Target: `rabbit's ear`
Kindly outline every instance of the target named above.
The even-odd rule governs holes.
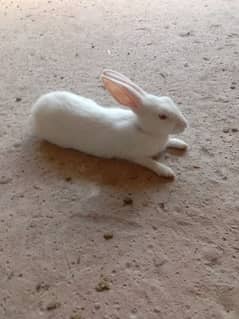
[[[105,69],[102,74],[102,76],[104,76],[114,78],[130,85],[137,91],[141,94],[145,94],[145,91],[136,84],[130,79],[128,78],[124,75],[116,71],[108,69]]]
[[[143,98],[144,96],[134,89],[134,87],[129,84],[125,82],[110,76],[105,76],[104,73],[101,77],[103,81],[105,87],[116,100],[121,104],[129,107],[136,111],[143,105]]]

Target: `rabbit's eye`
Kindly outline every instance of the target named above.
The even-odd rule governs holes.
[[[167,118],[167,116],[163,114],[159,114],[158,117],[162,120],[166,120]]]

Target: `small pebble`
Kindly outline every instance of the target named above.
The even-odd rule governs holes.
[[[160,314],[161,312],[161,311],[159,307],[155,307],[153,311],[156,313]]]
[[[179,36],[184,37],[188,37],[192,35],[192,32],[188,31],[189,32],[183,32],[179,33]]]
[[[102,278],[95,288],[96,291],[99,292],[106,291],[110,290],[110,287],[108,282],[107,279],[103,278]]]
[[[229,129],[228,128],[224,128],[223,131],[225,133],[229,133]]]
[[[18,97],[17,96],[15,100],[17,101],[15,102],[18,102],[22,101],[22,98]]]
[[[17,148],[21,146],[21,145],[22,144],[17,142],[12,145],[16,148]]]
[[[43,282],[41,282],[37,284],[36,287],[36,291],[38,292],[42,290],[48,290],[50,286],[47,284]]]
[[[13,271],[7,276],[8,280],[11,280],[14,276],[14,272]]]
[[[66,178],[65,176],[65,181],[70,182],[72,181],[72,177],[68,176]]]
[[[97,310],[99,310],[101,306],[100,303],[95,303],[94,308]]]
[[[124,201],[124,205],[132,205],[133,203],[133,199],[129,197],[125,197],[127,198],[124,198],[123,203]]]
[[[51,302],[47,305],[46,310],[50,311],[53,310],[54,310],[60,307],[62,305],[58,302],[53,302],[55,301]]]
[[[105,240],[109,240],[113,238],[113,233],[106,233],[105,232],[104,237]]]
[[[204,247],[202,250],[202,254],[205,259],[205,264],[212,267],[213,266],[220,264],[220,258],[221,258],[223,254],[221,250],[220,250],[216,247]]]
[[[5,176],[1,176],[3,177],[0,177],[0,184],[3,184],[1,185],[6,184],[7,184],[11,182],[12,180],[12,179]]]

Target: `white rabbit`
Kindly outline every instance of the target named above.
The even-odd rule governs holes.
[[[105,87],[118,102],[123,105],[116,107],[106,107],[99,105],[94,101],[72,93],[63,91],[51,92],[40,97],[32,107],[32,117],[34,130],[37,136],[40,138],[62,147],[75,149],[95,156],[107,158],[119,158],[134,162],[150,169],[160,176],[171,178],[175,176],[172,169],[154,159],[154,156],[160,153],[167,147],[172,147],[180,149],[187,149],[187,144],[179,139],[169,138],[170,134],[182,133],[187,126],[187,121],[173,101],[168,97],[162,96],[158,97],[147,93],[125,76],[115,71],[109,70],[105,70],[101,76]],[[122,106],[130,107],[128,109]]]

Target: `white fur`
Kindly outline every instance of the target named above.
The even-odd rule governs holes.
[[[160,176],[169,177],[174,177],[173,171],[168,167],[156,161],[152,157],[161,152],[170,144],[169,134],[181,132],[186,128],[187,122],[177,107],[169,97],[159,97],[148,94],[131,81],[124,76],[114,71],[107,70],[103,73],[102,78],[106,87],[117,100],[132,108],[130,109],[119,107],[104,107],[91,100],[69,92],[61,91],[51,92],[40,97],[32,107],[32,117],[34,130],[37,136],[40,138],[62,147],[75,149],[93,155],[106,158],[120,158],[135,162],[152,170]],[[181,148],[187,144],[179,140],[172,140],[172,146]],[[167,115],[167,119],[162,120],[158,117],[159,114]]]

